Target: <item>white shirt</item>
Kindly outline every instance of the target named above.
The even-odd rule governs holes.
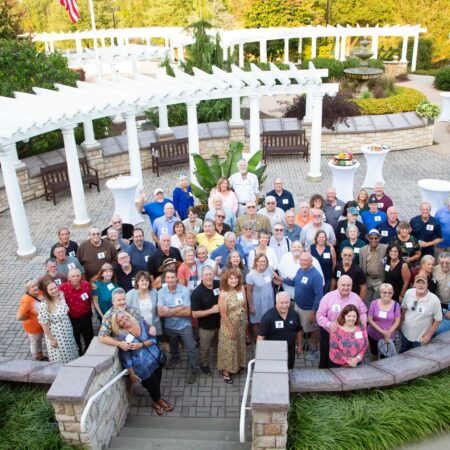
[[[256,196],[259,192],[259,185],[257,177],[255,174],[249,173],[246,174],[245,178],[243,178],[241,173],[238,172],[230,176],[229,181],[238,199],[238,203],[244,204],[249,201],[256,201]]]
[[[276,270],[278,266],[278,259],[276,253],[273,248],[272,248],[268,246],[266,249],[266,254],[269,264],[269,266]],[[248,268],[251,270],[253,267],[255,257],[256,253],[255,254],[256,249],[254,249],[249,253],[248,260]]]
[[[284,225],[286,225],[285,220],[285,212],[280,208],[276,207],[274,211],[270,212],[266,209],[268,208],[263,208],[257,212],[257,213],[265,216],[269,218],[271,225],[272,231],[275,224],[280,222]]]
[[[305,249],[314,243],[314,238],[318,230],[321,229],[326,233],[329,244],[332,245],[336,240],[335,233],[331,225],[323,222],[319,229],[314,228],[313,224],[314,223],[310,222],[302,229],[300,237],[300,241]]]

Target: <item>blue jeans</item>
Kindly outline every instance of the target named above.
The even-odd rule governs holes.
[[[448,309],[443,309],[443,319],[435,332],[432,337],[433,338],[440,334],[441,333],[448,331],[450,331],[450,320],[446,318],[445,317],[445,316],[448,311]]]
[[[193,335],[192,326],[188,326],[181,330],[176,330],[165,328],[165,332],[168,338],[169,342],[171,355],[171,359],[180,359],[179,348],[178,346],[180,337],[183,341],[184,347],[188,354],[189,364],[192,369],[199,369],[199,364],[198,353]]]
[[[401,332],[401,345],[399,353],[403,353],[411,349],[416,348],[421,346],[421,343],[417,341],[409,341]]]

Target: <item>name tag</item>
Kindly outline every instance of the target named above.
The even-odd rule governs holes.
[[[359,254],[360,252],[360,248],[358,247],[356,247],[353,249],[355,254]]]
[[[237,299],[239,300],[243,300],[244,298],[244,296],[242,292],[238,292],[237,295]]]
[[[342,209],[340,205],[336,205],[335,207],[335,211],[340,211]]]
[[[183,299],[181,298],[176,298],[175,300],[175,304],[176,306],[180,306],[183,305]]]
[[[288,199],[282,199],[282,204],[286,205],[290,202],[289,201]]]
[[[434,225],[430,224],[427,224],[426,226],[426,230],[431,231],[435,230],[434,229]]]
[[[110,291],[114,289],[114,287],[115,287],[113,283],[109,283],[107,286],[108,290]]]
[[[326,259],[330,259],[330,253],[323,253],[323,258]]]
[[[340,312],[341,310],[341,308],[339,304],[333,304],[331,309],[332,309],[333,312]]]
[[[167,287],[167,283],[162,283],[162,287],[161,285],[162,288]]]
[[[336,274],[338,278],[341,277],[341,272],[339,269],[336,273]]]
[[[386,319],[387,317],[387,312],[385,311],[379,311],[378,316],[380,318]]]
[[[284,322],[282,321],[275,321],[275,328],[279,329],[284,328]]]
[[[413,243],[411,242],[406,242],[405,245],[406,248],[413,248]]]
[[[390,265],[386,264],[385,267],[385,271],[388,272],[390,271]]]
[[[196,282],[194,281],[188,281],[188,288],[192,290],[195,288],[196,284]]]
[[[358,331],[354,333],[355,337],[355,339],[362,339],[363,337],[363,333],[360,331]]]
[[[84,302],[85,301],[89,299],[89,295],[87,293],[83,293],[81,294],[81,298]]]
[[[270,283],[272,280],[272,278],[268,275],[264,277],[264,281],[267,283]]]
[[[383,237],[387,237],[388,236],[388,232],[387,230],[383,230],[382,232],[381,230],[381,234]]]
[[[75,269],[75,264],[73,263],[69,263],[67,267],[68,267],[69,270],[73,269],[74,267]]]
[[[254,245],[258,245],[259,241],[256,239],[252,239],[252,244]]]
[[[383,202],[379,202],[377,205],[378,208],[380,209],[384,207],[384,203]]]
[[[167,227],[163,227],[161,230],[161,234],[168,234],[168,229]]]
[[[303,276],[301,280],[302,285],[303,284],[307,284],[308,280],[308,277]]]
[[[135,278],[132,278],[131,282],[134,287],[135,282]]]
[[[417,311],[418,313],[423,314],[425,311],[424,307],[422,306],[418,306]]]
[[[193,193],[191,192],[189,192],[189,196],[192,197],[193,197]]]
[[[105,252],[99,252],[97,255],[98,259],[102,259],[105,258]]]
[[[214,296],[218,296],[220,294],[220,290],[219,288],[215,288],[214,290],[213,288],[213,292]]]
[[[134,336],[130,334],[127,334],[126,339],[125,339],[127,343],[131,344],[133,342],[134,338]]]
[[[381,217],[379,216],[375,216],[374,218],[375,222],[380,222],[381,221]]]
[[[57,286],[59,286],[61,284],[61,280],[59,279],[55,279],[54,282],[56,285]]]
[[[279,214],[277,212],[275,215],[274,213],[274,218],[277,219],[279,218]]]
[[[76,252],[73,251],[69,252],[69,256],[75,257],[75,253]]]
[[[145,262],[148,262],[149,256],[150,255],[146,255],[144,258]]]

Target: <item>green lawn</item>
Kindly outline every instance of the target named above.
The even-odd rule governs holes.
[[[77,448],[64,443],[60,435],[52,407],[46,399],[47,389],[36,386],[0,383],[0,450],[69,450]]]
[[[289,415],[288,448],[302,450],[375,450],[390,449],[427,438],[444,431],[450,431],[450,373],[447,371],[436,375],[419,379],[409,384],[387,389],[340,395],[323,395],[313,394],[296,396],[292,401]]]

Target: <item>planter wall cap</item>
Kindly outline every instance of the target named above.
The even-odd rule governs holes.
[[[343,389],[343,383],[336,375],[329,370],[325,369],[312,368],[310,369],[293,369],[289,371],[290,379],[290,392],[341,392]]]
[[[114,356],[98,355],[85,355],[67,364],[66,367],[89,367],[94,369],[96,374],[98,374],[106,370],[112,366],[114,362]]]
[[[31,383],[44,384],[51,385],[56,378],[59,371],[63,365],[59,363],[51,363],[40,369],[35,370],[29,373],[27,381]]]
[[[60,369],[54,382],[47,393],[47,399],[55,401],[61,402],[81,403],[84,401],[95,375],[95,371],[93,368],[83,367],[71,367],[66,365]]]
[[[0,380],[16,381],[23,382],[28,382],[28,375],[32,373],[33,371],[42,369],[50,365],[50,363],[41,361],[31,360],[25,360],[11,359],[8,361],[6,361],[0,364]]]
[[[284,411],[288,409],[290,401],[289,396],[289,385],[288,374],[260,373],[255,373],[253,379],[252,384],[251,401],[252,409],[260,409],[265,411],[269,410],[274,411]]]
[[[278,360],[287,361],[288,356],[287,349],[287,341],[274,341],[258,340],[256,345],[255,358],[257,360]]]
[[[368,364],[366,364],[354,369],[342,368],[336,368],[330,369],[335,376],[342,381],[342,385],[343,391],[348,391],[360,389],[368,389],[374,387],[389,386],[395,384],[395,379],[393,375],[380,370],[375,367]]]
[[[286,361],[280,360],[256,360],[254,370],[255,373],[281,373],[288,374],[288,369]]]
[[[104,344],[99,341],[98,337],[94,337],[89,347],[85,353],[85,355],[90,356],[107,356],[116,357],[118,354],[118,348],[110,345]]]

